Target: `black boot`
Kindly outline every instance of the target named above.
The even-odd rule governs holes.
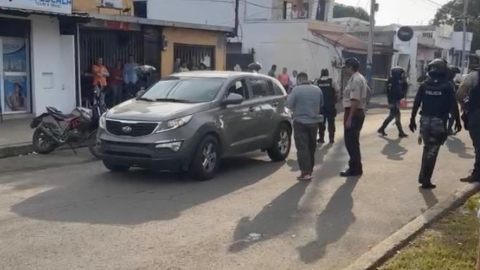
[[[385,136],[389,135],[386,133],[384,128],[382,126],[381,128],[377,130],[377,134],[378,132],[381,136]]]
[[[335,142],[334,135],[331,135],[329,138],[329,143],[332,144]]]
[[[408,136],[403,130],[399,132],[399,138],[407,138]]]

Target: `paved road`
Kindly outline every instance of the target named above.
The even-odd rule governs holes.
[[[435,176],[438,187],[434,192],[420,192],[417,183],[421,147],[417,145],[415,136],[400,141],[396,139],[396,132],[390,130],[391,139],[378,137],[374,132],[384,117],[385,110],[370,110],[363,134],[362,142],[365,175],[359,180],[345,180],[337,176],[345,163],[346,156],[339,132],[336,145],[324,147],[318,151],[314,182],[308,184],[295,181],[298,171],[294,151],[286,163],[271,163],[262,153],[255,153],[242,157],[226,160],[219,176],[215,180],[199,183],[177,174],[155,173],[137,170],[124,174],[107,173],[100,162],[92,161],[83,149],[77,157],[69,151],[61,151],[48,156],[33,155],[0,160],[0,269],[103,269],[222,270],[295,269],[341,269],[424,211],[463,186],[457,179],[467,173],[472,163],[473,152],[466,132],[449,140],[441,152]]]

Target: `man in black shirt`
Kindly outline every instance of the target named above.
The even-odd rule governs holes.
[[[405,77],[405,70],[401,67],[396,67],[391,70],[391,75],[388,80],[387,85],[387,96],[390,112],[388,116],[385,120],[382,125],[377,132],[383,136],[387,136],[385,130],[388,125],[395,118],[395,123],[399,132],[399,136],[401,139],[409,136],[404,132],[402,127],[401,122],[400,101],[405,97],[408,86]]]
[[[424,189],[431,189],[436,187],[431,181],[439,150],[447,138],[447,132],[446,127],[450,112],[455,115],[457,132],[462,128],[458,118],[459,114],[454,92],[453,86],[448,79],[448,65],[446,61],[442,59],[434,59],[428,66],[428,71],[429,79],[425,82],[421,84],[415,99],[409,127],[413,133],[417,128],[415,120],[417,113],[421,105],[422,111],[420,125],[420,131],[424,144],[421,168],[419,176],[419,182]]]
[[[326,126],[328,125],[329,140],[330,144],[334,143],[335,133],[336,129],[335,124],[335,118],[337,114],[336,106],[338,98],[336,85],[335,85],[333,80],[329,77],[329,73],[328,69],[322,69],[320,78],[316,81],[318,86],[322,91],[324,99],[324,105],[321,112],[324,117],[324,122],[319,124],[319,136],[318,143],[322,144],[326,141],[324,141]]]

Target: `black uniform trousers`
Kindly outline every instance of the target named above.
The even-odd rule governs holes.
[[[440,118],[427,116],[422,116],[420,123],[420,131],[424,144],[423,152],[422,157],[421,168],[419,176],[419,184],[430,184],[433,173],[436,163],[438,155],[441,145],[443,145],[447,138],[446,121]]]
[[[319,126],[319,137],[320,141],[324,141],[325,136],[325,132],[328,126],[329,139],[332,140],[334,139],[336,130],[335,122],[336,114],[336,109],[335,108],[331,109],[323,110],[324,122],[320,123]]]
[[[297,150],[297,158],[300,170],[304,174],[311,174],[315,165],[315,155],[317,143],[316,141],[316,137],[318,125],[317,123],[313,124],[305,124],[294,121],[294,137],[295,143]]]
[[[365,113],[363,109],[357,109],[357,110],[352,118],[351,128],[344,128],[344,136],[345,146],[350,158],[348,165],[349,166],[348,171],[355,173],[363,173],[363,167],[361,159],[360,142],[360,133],[363,127],[364,122],[365,118]],[[344,115],[344,124],[346,123],[348,115],[350,114],[350,107],[346,107]]]
[[[403,130],[401,122],[401,117],[400,106],[399,102],[395,102],[391,104],[388,105],[390,106],[390,110],[389,114],[383,123],[380,129],[380,130],[384,131],[391,122],[393,120],[395,120],[395,123],[399,132],[399,133],[403,133]]]
[[[477,109],[476,111],[470,112],[468,122],[469,134],[472,140],[473,145],[475,152],[475,159],[474,168],[472,174],[472,175],[475,180],[480,182],[480,109]]]

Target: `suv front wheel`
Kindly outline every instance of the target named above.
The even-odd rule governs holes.
[[[285,160],[288,156],[290,152],[291,144],[292,140],[291,139],[291,134],[292,132],[290,128],[287,124],[282,123],[279,127],[275,135],[275,138],[271,147],[267,151],[270,158],[274,161],[281,161]]]
[[[220,148],[218,140],[214,136],[208,135],[203,138],[198,147],[191,161],[189,172],[192,177],[201,181],[213,179],[219,167],[220,159]]]

